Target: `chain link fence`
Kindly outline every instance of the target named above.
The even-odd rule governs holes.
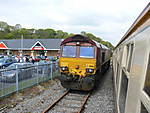
[[[37,63],[33,64],[29,63],[16,63],[11,66],[15,68],[11,68],[1,69],[0,72],[0,98],[1,98],[10,94],[14,92],[18,92],[20,90],[40,83],[51,79],[59,75],[59,70],[58,63],[54,62],[49,62],[51,63]]]

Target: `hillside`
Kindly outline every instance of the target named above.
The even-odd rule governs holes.
[[[23,36],[24,39],[40,39],[57,38],[66,38],[75,34],[71,33],[68,33],[61,30],[55,30],[50,28],[44,29],[34,29],[34,28],[32,29],[22,28],[20,24],[16,24],[15,26],[8,25],[6,22],[0,21],[0,39],[19,39]],[[111,49],[114,49],[114,47],[110,42],[106,41],[103,40],[99,37],[94,36],[92,33],[86,33],[85,31],[81,31],[81,34],[90,38],[105,45],[106,46]]]

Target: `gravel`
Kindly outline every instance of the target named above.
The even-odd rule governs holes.
[[[86,107],[85,105],[84,113],[115,113],[115,109],[114,94],[113,84],[112,75],[112,69],[109,69],[102,77],[100,81],[99,85],[94,91],[87,102]]]
[[[40,94],[35,96],[35,97],[24,99],[24,101],[19,103],[14,107],[12,108],[6,109],[3,111],[0,112],[2,113],[40,113],[44,111],[44,109],[46,109],[49,105],[51,103],[62,95],[65,90],[66,92],[66,89],[65,89],[61,86],[59,81],[58,80],[55,84],[45,90],[42,90],[44,91]],[[36,87],[40,87],[41,90],[45,88],[42,88],[42,86],[38,86]],[[19,96],[18,94],[18,98],[19,98],[23,98],[22,96],[20,97]]]

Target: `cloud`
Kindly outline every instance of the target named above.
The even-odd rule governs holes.
[[[22,25],[23,27],[32,28],[47,28],[60,29],[67,32],[74,33],[79,33],[83,31],[89,32],[94,34],[98,37],[100,37],[105,40],[109,41],[115,45],[116,45],[124,34],[147,4],[148,4],[149,0],[144,0],[146,1],[140,0],[112,0],[114,1],[106,0],[52,0],[15,0],[11,1],[9,0],[5,0],[0,2],[0,7],[4,10],[0,10],[0,19],[1,21],[5,21],[9,24],[14,25],[18,23]]]

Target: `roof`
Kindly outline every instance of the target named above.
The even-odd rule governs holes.
[[[61,45],[64,45],[65,43],[72,42],[87,42],[92,44],[93,45],[98,47],[99,48],[103,47],[101,48],[105,49],[109,49],[109,48],[102,44],[94,40],[92,40],[88,37],[80,35],[81,34],[77,34],[75,35],[65,39],[66,40],[62,41]]]
[[[14,50],[19,49],[24,49],[31,50],[34,45],[38,42],[43,46],[44,46],[46,50],[59,50],[60,46],[61,43],[63,39],[22,39],[24,40],[18,39],[15,39],[11,40],[0,40],[0,42],[2,42],[10,49],[16,49]]]
[[[78,34],[75,35],[65,39],[66,40],[62,41],[61,45],[62,45],[69,42],[87,42],[93,44],[91,45],[96,45],[97,46],[95,42],[93,41],[88,37]]]
[[[144,22],[150,18],[150,1],[148,4],[137,18],[132,25],[121,39],[119,43],[118,43],[116,47],[118,46],[126,39],[133,33],[142,25],[144,24]]]
[[[109,48],[102,44],[101,45],[103,49],[108,49],[109,49]]]

